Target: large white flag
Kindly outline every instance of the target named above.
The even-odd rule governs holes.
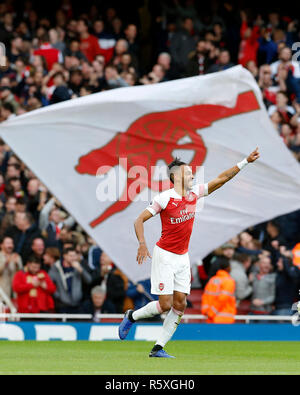
[[[259,88],[250,73],[238,66],[224,72],[148,86],[119,89],[97,94],[51,106],[26,114],[0,125],[0,135],[48,187],[83,227],[111,257],[130,279],[137,280],[148,278],[150,271],[150,261],[139,267],[136,262],[137,243],[133,225],[135,219],[146,207],[152,196],[170,185],[161,179],[166,177],[165,165],[171,162],[175,156],[179,156],[193,167],[204,165],[205,183],[237,163],[258,146],[261,152],[261,159],[241,172],[237,177],[221,189],[205,199],[204,208],[197,214],[190,246],[191,260],[202,257],[247,227],[300,208],[300,167],[273,128],[265,110]],[[145,223],[145,234],[150,252],[160,235],[160,221],[158,216]],[[156,166],[155,171],[150,171],[151,166]],[[196,175],[204,174],[200,169]]]

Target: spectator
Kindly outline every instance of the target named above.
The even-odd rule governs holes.
[[[77,32],[79,33],[80,37],[80,50],[85,56],[88,60],[89,62],[93,62],[97,55],[102,55],[105,57],[106,63],[109,63],[111,56],[111,54],[109,54],[105,51],[104,51],[100,48],[99,43],[97,37],[93,36],[94,35],[89,34],[89,29],[87,21],[84,19],[80,19],[77,24]]]
[[[91,299],[84,302],[81,312],[83,314],[91,314],[93,318],[92,317],[93,322],[99,323],[102,320],[98,316],[98,314],[112,314],[116,313],[115,306],[106,299],[106,291],[105,287],[101,286],[95,286],[91,291]]]
[[[257,62],[257,53],[259,46],[258,40],[259,36],[259,32],[258,19],[256,23],[253,28],[250,28],[248,24],[248,19],[247,15],[245,11],[241,11],[241,15],[242,23],[240,33],[241,39],[239,55],[239,63],[246,67],[247,62],[252,60]]]
[[[44,205],[46,201],[47,197],[47,192],[43,186],[42,188],[40,181],[36,178],[32,178],[28,181],[27,186],[27,209],[31,214],[35,220],[36,221],[38,220],[40,211]],[[18,166],[16,165],[10,165],[13,166]]]
[[[235,280],[236,287],[235,291],[235,295],[238,303],[243,300],[249,298],[252,293],[252,287],[248,278],[247,273],[250,268],[252,263],[251,259],[252,258],[245,254],[241,254],[236,257],[236,260],[232,260],[230,263],[231,269],[230,273],[231,277]]]
[[[114,305],[117,313],[123,313],[123,307],[126,294],[126,290],[128,286],[128,280],[120,270],[115,267],[110,257],[106,253],[102,253],[100,258],[101,268],[101,276],[104,281],[106,285],[107,291],[107,301],[113,305]]]
[[[8,237],[3,239],[1,244],[0,259],[0,287],[10,299],[12,296],[12,283],[14,275],[20,270],[22,270],[23,266],[21,257],[17,254],[13,252],[14,250],[14,244],[12,239]]]
[[[74,219],[70,215],[65,219],[62,218],[61,212],[58,207],[59,205],[55,198],[51,198],[44,206],[40,212],[39,221],[39,227],[41,231],[45,232],[46,238],[46,242],[47,246],[59,247],[59,236],[64,226],[71,228],[75,223]]]
[[[137,39],[137,33],[138,33],[136,25],[132,24],[129,24],[124,31],[126,39],[128,43],[128,52],[132,54],[137,58],[139,57],[139,45]]]
[[[265,63],[269,64],[273,62],[276,57],[277,53],[277,44],[273,41],[271,31],[267,27],[263,27],[261,30],[261,35],[258,39],[259,44],[258,53],[258,63],[261,64],[265,64]]]
[[[6,110],[10,109],[10,118],[12,114],[15,114],[18,109],[19,105],[15,98],[14,94],[12,92],[12,88],[8,86],[3,86],[3,84],[0,88],[0,97],[1,101],[0,103],[3,107],[4,104],[9,104],[13,107],[6,107]],[[11,112],[11,109],[13,109],[13,112]]]
[[[163,82],[167,81],[166,80],[165,76],[166,74],[164,68],[160,65],[156,64],[158,65],[153,66],[152,72],[140,79],[140,83],[144,84],[145,85],[153,84]]]
[[[234,65],[230,60],[230,55],[229,51],[224,49],[220,52],[217,63],[211,66],[210,67],[207,72],[208,73],[223,71],[234,66]]]
[[[225,243],[225,244],[215,251],[215,255],[211,261],[210,267],[208,273],[208,277],[210,278],[216,275],[217,271],[220,270],[221,264],[222,264],[226,261],[230,263],[230,260],[233,259],[235,251],[235,247],[233,244],[229,243]]]
[[[208,56],[206,41],[201,39],[202,40],[199,40],[197,44],[196,51],[190,53],[190,57],[186,68],[186,75],[189,76],[193,76],[205,74],[207,71],[211,62]]]
[[[279,60],[275,62],[270,65],[272,73],[272,76],[276,78],[278,74],[279,67],[280,65],[292,70],[293,77],[294,77],[299,80],[300,76],[300,70],[299,63],[297,62],[292,61],[292,53],[291,49],[285,46],[279,50]]]
[[[56,304],[56,311],[60,313],[75,314],[78,312],[83,295],[82,287],[83,283],[89,284],[92,282],[92,278],[85,268],[79,263],[77,254],[75,248],[68,248],[63,251],[63,256],[62,261],[58,261],[50,268],[49,275],[55,284],[57,288],[54,296]]]
[[[158,57],[157,62],[157,64],[163,67],[165,71],[165,79],[168,80],[174,80],[179,78],[180,77],[180,73],[179,73],[175,64],[173,64],[171,55],[170,54],[166,52],[162,52]]]
[[[275,293],[275,309],[273,312],[274,315],[291,315],[292,311],[292,306],[298,296],[299,283],[300,279],[300,271],[297,267],[293,265],[291,259],[282,256],[278,259],[277,264],[276,286]]]
[[[52,296],[55,292],[56,288],[47,273],[40,269],[40,263],[35,257],[30,257],[28,260],[24,271],[19,271],[15,276],[13,280],[13,289],[17,294],[18,313],[48,313],[54,310],[54,304]]]
[[[12,215],[13,215],[16,210],[17,199],[13,196],[9,196],[11,197],[8,197],[5,203],[5,206],[2,207],[0,215],[0,222],[2,222],[2,221],[7,214]]]
[[[45,244],[44,239],[40,237],[38,238],[33,239],[31,246],[31,250],[30,255],[35,257],[40,263],[42,268],[44,269],[44,262]]]
[[[60,72],[59,72],[55,74],[53,78],[54,82],[54,89],[53,93],[51,97],[50,104],[54,104],[69,100],[71,99],[73,91],[67,86],[64,74]]]
[[[90,240],[90,244],[91,244],[88,251],[88,264],[89,268],[93,271],[99,268],[100,259],[102,252],[102,250],[96,244],[93,240]]]
[[[129,45],[127,41],[124,39],[119,39],[116,44],[114,56],[112,61],[113,65],[118,67],[118,66],[122,64],[122,59],[124,55],[128,53],[129,49]],[[130,53],[133,67],[136,68],[137,66],[137,61],[133,53]]]
[[[258,264],[259,272],[251,275],[250,280],[252,282],[253,290],[252,299],[251,310],[253,314],[271,314],[273,304],[275,300],[275,289],[276,277],[275,273],[272,273],[272,269],[271,258],[262,256],[259,260]]]
[[[107,85],[110,89],[118,88],[121,87],[125,87],[129,85],[124,81],[124,80],[118,73],[116,66],[110,65],[111,66],[107,66],[105,70],[105,77]]]
[[[63,39],[65,35],[65,33],[63,29],[61,29],[57,28],[57,29],[54,28],[49,30],[49,37],[50,43],[52,47],[53,48],[58,50],[60,54],[60,56],[57,61],[61,60],[66,50],[66,45]]]
[[[48,33],[44,33],[41,39],[41,43],[40,48],[34,51],[34,55],[37,55],[42,56],[45,58],[48,71],[50,71],[55,63],[63,63],[63,58],[62,54],[58,49],[53,47],[50,42],[50,38]],[[52,33],[53,35],[53,30]]]
[[[47,247],[43,256],[43,259],[45,271],[49,272],[49,271],[54,264],[60,259],[60,250],[59,252],[58,248],[52,247]]]
[[[32,216],[28,213],[15,213],[14,220],[14,225],[7,230],[5,236],[13,238],[15,248],[15,252],[21,255],[22,258],[25,262],[30,253],[32,241],[36,238],[41,236],[40,232],[34,223]]]
[[[0,41],[3,42],[6,47],[9,47],[10,43],[13,38],[14,22],[12,13],[6,12],[3,17],[0,32]]]
[[[171,54],[177,67],[178,67],[180,71],[184,71],[188,64],[188,57],[191,52],[195,50],[197,37],[194,33],[194,24],[192,18],[185,18],[183,22],[181,31],[175,33],[171,40],[170,48]]]
[[[268,107],[273,104],[274,106],[276,103],[276,95],[280,90],[280,86],[273,83],[272,74],[270,65],[261,65],[259,72],[259,78],[258,83],[263,95],[264,101],[267,107]],[[285,89],[285,87],[281,86],[281,88]]]
[[[240,245],[237,249],[238,254],[239,253],[244,253],[249,255],[258,256],[262,251],[261,244],[258,240],[254,239],[252,235],[248,232],[242,232],[239,237],[240,237]]]
[[[3,120],[10,120],[14,118],[16,116],[14,108],[12,104],[8,102],[3,104],[1,108],[1,116]]]
[[[263,248],[266,250],[270,251],[271,255],[272,255],[273,261],[277,258],[277,245],[285,245],[285,240],[281,234],[280,236],[280,226],[274,221],[269,221],[266,226],[266,230],[263,235],[264,237],[263,244]]]
[[[217,274],[210,279],[205,288],[202,299],[202,313],[208,317],[207,323],[224,324],[229,324],[234,323],[236,311],[236,300],[234,295],[235,291],[235,281],[230,276],[230,263],[225,260],[221,264]]]
[[[269,116],[272,116],[275,111],[278,111],[283,118],[285,122],[289,122],[295,113],[295,109],[291,106],[288,105],[288,95],[283,91],[278,91],[276,95],[276,105],[271,105],[268,110]]]

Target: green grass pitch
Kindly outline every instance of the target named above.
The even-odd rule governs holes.
[[[121,374],[132,375],[136,374],[145,375],[211,374],[300,374],[300,344],[296,342],[231,342],[177,341],[170,342],[166,348],[169,353],[175,355],[177,359],[150,359],[147,354],[153,345],[148,342],[111,342],[14,342],[0,341],[0,375],[9,374],[25,375],[30,374],[50,374],[54,375],[65,374],[108,375]]]

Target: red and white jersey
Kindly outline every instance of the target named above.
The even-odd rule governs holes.
[[[161,237],[157,244],[160,248],[179,255],[182,255],[188,252],[189,243],[193,227],[197,201],[198,199],[208,195],[208,184],[198,184],[191,189],[185,197],[180,196],[175,190],[174,188],[163,192],[155,197],[154,199],[146,209],[154,216],[159,213],[160,214],[162,225],[162,232]]]
[[[34,55],[44,56],[45,60],[46,60],[47,66],[48,71],[50,71],[55,63],[63,63],[63,57],[61,52],[57,49],[52,47],[50,43],[45,43],[40,46],[40,48],[34,51]]]

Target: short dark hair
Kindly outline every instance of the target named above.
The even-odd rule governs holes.
[[[78,22],[83,22],[87,28],[89,28],[89,24],[86,18],[82,17],[78,19]]]
[[[251,256],[248,255],[244,253],[239,253],[241,254],[236,254],[236,260],[240,262],[240,263],[244,263],[248,261],[250,258],[251,260]]]
[[[284,95],[287,99],[289,98],[288,94],[284,91],[281,90],[277,92],[277,95],[280,94]]]
[[[34,243],[36,240],[42,240],[44,243],[44,241],[43,237],[39,236],[41,237],[34,237],[36,238],[32,239],[31,244],[32,247]]]
[[[50,41],[49,34],[50,33],[46,32],[42,35],[41,40],[43,43],[48,43]]]
[[[229,268],[230,267],[230,263],[229,259],[225,257],[221,257],[219,260],[219,266],[220,270],[225,270]]]
[[[76,252],[76,250],[75,246],[73,247],[64,248],[63,253],[63,255],[65,255],[69,253],[70,252]]]
[[[19,205],[26,205],[26,202],[24,198],[20,197],[21,198],[15,198],[17,199],[16,204]],[[14,195],[13,197],[15,197]]]
[[[27,258],[26,262],[27,264],[30,263],[40,264],[41,266],[41,260],[37,257],[35,255],[31,255]]]
[[[50,255],[54,260],[55,258],[55,262],[56,261],[60,259],[60,252],[58,248],[54,247],[48,247],[47,249],[46,247],[45,254],[46,254]]]
[[[16,171],[17,170],[21,170],[21,165],[19,164],[7,164],[7,168],[10,167],[14,167]]]
[[[13,114],[14,112],[14,108],[12,104],[8,102],[6,102],[2,104],[2,107],[6,110]]]
[[[174,171],[172,171],[172,168],[177,167],[179,167],[183,165],[188,165],[184,162],[180,160],[182,159],[176,157],[175,160],[168,165],[168,175],[172,183],[174,184]]]

